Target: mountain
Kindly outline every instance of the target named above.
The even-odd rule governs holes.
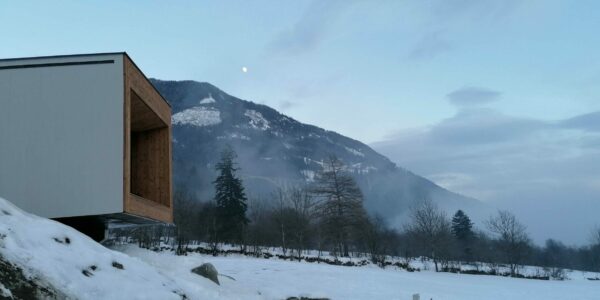
[[[392,225],[400,225],[403,220],[403,215],[414,201],[430,198],[450,213],[460,208],[476,217],[490,211],[487,206],[477,200],[459,195],[444,189],[432,182],[398,166],[388,159],[361,142],[315,126],[301,123],[267,106],[233,97],[208,83],[189,81],[167,81],[152,79],[154,85],[172,106],[174,177],[175,184],[190,189],[201,200],[212,199],[214,191],[212,184],[215,176],[214,166],[224,148],[230,146],[237,152],[240,170],[249,196],[264,198],[277,188],[292,184],[310,183],[329,155],[334,155],[344,162],[363,190],[367,210],[382,216]]]

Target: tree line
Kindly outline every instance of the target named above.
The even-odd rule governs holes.
[[[141,246],[152,247],[167,239],[176,245],[177,254],[185,254],[188,244],[202,242],[207,243],[216,256],[223,245],[235,245],[240,251],[257,254],[274,247],[281,249],[284,256],[300,258],[309,250],[316,251],[319,257],[325,252],[335,257],[362,256],[383,267],[390,257],[400,257],[408,264],[418,257],[430,259],[436,271],[454,271],[462,264],[470,264],[477,270],[484,267],[490,272],[499,274],[502,267],[508,268],[510,276],[520,276],[519,272],[524,264],[545,267],[552,278],[562,279],[565,269],[573,269],[600,272],[600,227],[594,230],[589,245],[578,247],[567,246],[559,241],[550,239],[541,247],[533,244],[525,226],[510,211],[500,211],[477,228],[464,211],[458,210],[451,218],[430,199],[418,199],[410,210],[405,227],[392,229],[380,216],[368,215],[363,204],[363,195],[357,183],[341,161],[333,155],[323,163],[323,170],[316,175],[313,183],[304,185],[282,187],[266,197],[247,197],[238,170],[235,151],[226,148],[215,167],[218,174],[214,183],[216,196],[210,201],[204,202],[194,198],[185,187],[177,187],[174,193],[175,227],[155,226],[122,230],[116,233],[137,241]]]

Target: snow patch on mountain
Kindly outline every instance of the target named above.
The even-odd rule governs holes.
[[[269,129],[270,127],[269,121],[266,120],[260,112],[253,110],[246,110],[245,114],[244,115],[248,117],[250,119],[249,123],[251,127],[256,129],[263,130],[263,131]]]
[[[227,139],[229,140],[234,139],[247,140],[247,141],[251,140],[251,138],[245,135],[238,133],[229,133],[229,134],[221,136],[218,136],[217,139],[222,140]]]
[[[352,173],[357,174],[367,174],[378,170],[376,167],[362,163],[358,162],[360,163],[355,163],[345,166],[345,170]]]
[[[204,107],[194,107],[177,113],[172,116],[172,121],[173,125],[187,125],[199,127],[215,125],[221,123],[220,111],[216,109],[212,108]]]
[[[199,103],[203,105],[214,103],[216,102],[215,100],[209,92],[209,96],[205,98],[201,99]]]
[[[300,170],[301,174],[305,177],[306,181],[311,182],[313,182],[315,178],[316,172],[311,170]]]
[[[344,146],[345,149],[349,152],[357,156],[364,157],[365,155],[361,151],[348,147]]]
[[[319,166],[318,168],[321,169],[325,167],[326,165],[324,161],[320,160],[314,160],[310,158],[306,157],[303,157],[304,164],[308,165],[315,164]]]
[[[282,122],[294,123],[298,123],[296,121],[289,118],[285,116],[282,116],[281,119]]]

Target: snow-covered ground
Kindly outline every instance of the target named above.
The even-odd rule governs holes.
[[[232,255],[215,257],[191,252],[186,256],[177,256],[171,251],[153,252],[130,244],[117,246],[111,251],[71,228],[50,220],[25,213],[0,197],[0,286],[0,297],[16,296],[14,277],[6,276],[7,264],[16,267],[26,279],[51,290],[58,299],[274,299],[285,299],[292,296],[326,297],[332,299],[412,299],[412,294],[419,293],[422,299],[528,299],[578,299],[600,299],[600,281],[588,281],[586,277],[599,277],[596,273],[569,272],[567,281],[548,281],[511,278],[492,276],[439,273],[429,270],[410,272],[394,267],[381,268],[371,265],[360,267],[348,267],[314,263],[285,261],[273,257],[269,259]],[[220,274],[220,286],[190,271],[206,262],[214,264]],[[413,265],[423,268],[427,263],[418,262]]]
[[[6,296],[15,295],[19,285],[12,274],[16,268],[21,269],[24,277],[39,286],[52,290],[53,298],[62,299],[209,299],[255,299],[254,295],[238,291],[232,291],[216,285],[207,279],[190,273],[190,269],[199,265],[202,259],[196,259],[193,264],[179,257],[173,259],[174,267],[180,268],[175,277],[169,270],[162,270],[140,260],[119,252],[108,249],[75,230],[69,227],[48,219],[38,217],[24,212],[0,197],[0,264],[0,295]],[[39,295],[34,298],[47,298],[49,295]],[[15,267],[8,271],[7,264]]]
[[[204,262],[212,262],[220,273],[233,277],[236,281],[220,277],[222,287],[228,290],[263,296],[267,299],[285,299],[292,296],[325,297],[332,299],[412,299],[412,294],[419,293],[422,299],[459,299],[463,300],[498,299],[543,299],[548,300],[557,299],[600,299],[600,281],[590,281],[585,278],[599,275],[575,271],[568,274],[570,279],[565,281],[551,281],[509,278],[497,276],[438,273],[432,271],[410,272],[393,267],[384,269],[371,265],[363,267],[348,267],[314,263],[287,261],[274,258],[270,259],[257,258],[235,255],[214,257],[195,253],[191,253],[184,257],[176,257],[170,252],[153,252],[130,245],[117,248],[132,256],[140,258],[144,261],[168,273],[173,277],[190,276],[185,272],[178,275],[181,271]]]

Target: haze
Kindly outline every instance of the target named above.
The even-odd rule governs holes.
[[[233,95],[269,105],[303,122],[317,125],[368,143],[399,164],[449,189],[513,211],[526,223],[538,243],[551,236],[572,244],[584,244],[593,225],[600,223],[600,38],[597,32],[600,22],[594,15],[600,8],[598,1],[551,1],[434,0],[430,1],[227,1],[172,1],[168,9],[158,3],[136,1],[88,4],[81,2],[3,2],[0,6],[1,58],[95,52],[127,51],[149,76],[163,79],[207,81]]]

